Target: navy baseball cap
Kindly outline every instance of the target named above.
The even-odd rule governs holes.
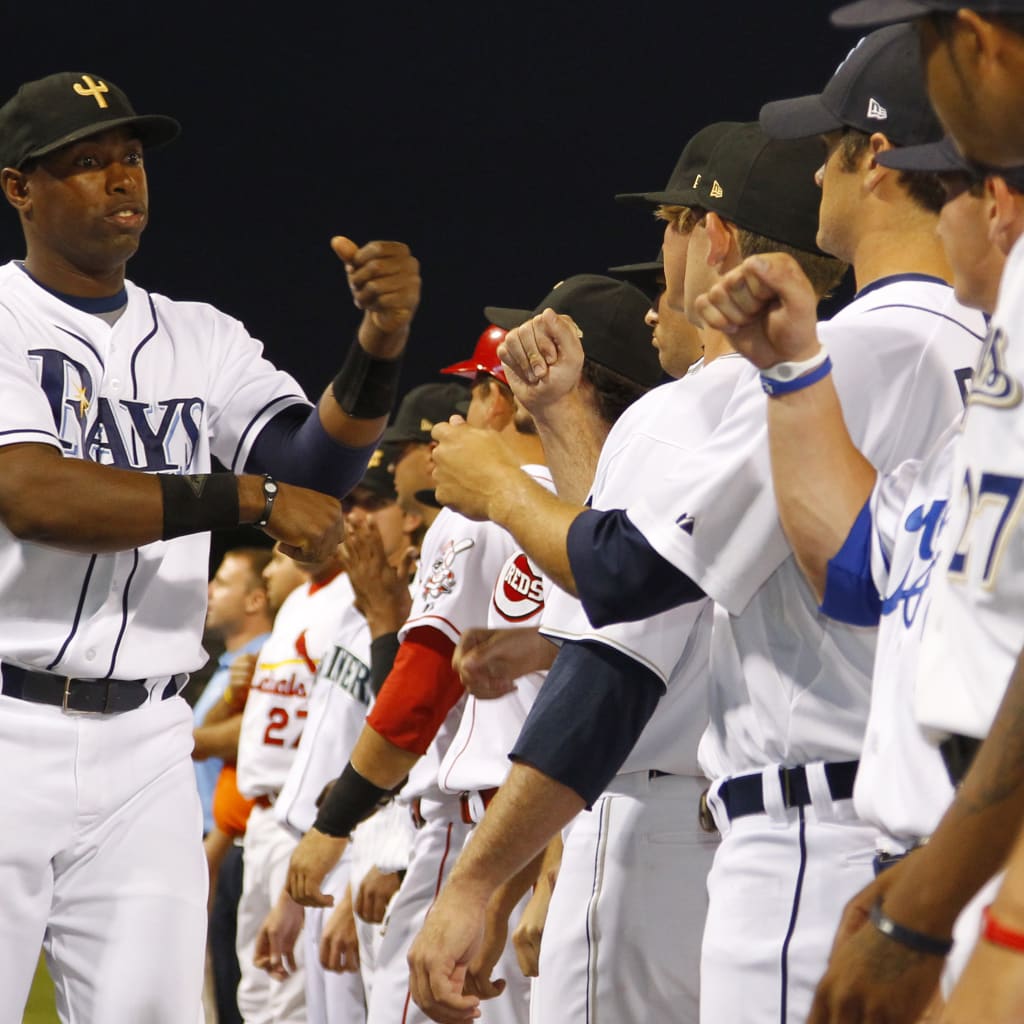
[[[20,168],[26,161],[44,156],[64,146],[104,131],[127,126],[137,135],[144,147],[151,149],[171,141],[181,133],[180,124],[173,118],[163,115],[138,115],[123,91],[107,79],[95,74],[80,72],[62,72],[22,85],[14,96],[0,108],[0,167]]]
[[[822,147],[817,137],[776,140],[764,132],[757,122],[718,122],[696,133],[682,152],[666,188],[657,192],[623,194],[615,198],[628,203],[677,205],[713,211],[742,228],[809,253],[820,254],[816,241],[821,193],[813,178],[822,161]]]
[[[767,103],[760,110],[760,123],[767,134],[775,138],[788,139],[816,136],[850,127],[868,134],[881,131],[895,146],[918,145],[942,139],[943,131],[927,95],[918,39],[913,25],[901,24],[881,29],[862,39],[841,64],[822,93]]]
[[[557,284],[533,310],[499,307],[486,307],[483,314],[492,323],[507,330],[517,327],[550,306],[556,313],[570,316],[582,332],[581,342],[586,358],[644,387],[654,387],[664,379],[657,352],[650,343],[650,330],[644,319],[650,308],[650,300],[634,285],[602,275],[584,274],[573,276]]]
[[[985,2],[971,2],[967,0],[860,0],[840,7],[831,14],[831,22],[839,28],[889,25],[899,22],[910,21],[938,12],[954,13],[960,9],[965,8],[984,14],[1001,14],[1024,13],[1024,0],[989,0]]]
[[[931,172],[938,174],[956,174],[965,175],[974,181],[981,181],[990,175],[1003,178],[1010,187],[1024,193],[1024,166],[1004,168],[985,167],[969,160],[960,153],[951,137],[945,136],[940,142],[908,147],[885,150],[876,157],[879,164],[899,170]]]

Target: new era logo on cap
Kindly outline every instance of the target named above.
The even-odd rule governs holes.
[[[714,180],[709,193],[711,198],[722,198],[724,194],[723,188],[717,180]]]
[[[873,98],[870,98],[868,103],[867,118],[879,120],[886,120],[888,116],[886,108]]]

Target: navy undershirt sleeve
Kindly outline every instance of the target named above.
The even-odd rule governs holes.
[[[279,481],[312,489],[342,498],[360,481],[377,444],[356,448],[349,447],[334,440],[323,427],[316,407],[294,404],[284,409],[268,422],[255,440],[245,466],[247,472],[270,473]]]
[[[625,762],[666,688],[655,674],[618,650],[590,641],[564,641],[536,699],[510,755],[512,760],[526,763],[579,794],[590,808]]]
[[[591,623],[597,627],[619,622],[638,621],[704,597],[704,593],[698,585],[659,554],[629,519],[624,510],[597,511],[587,510],[579,515],[570,526],[567,539],[567,552],[581,603]]]
[[[820,610],[834,620],[857,626],[877,626],[881,616],[882,602],[871,572],[871,552],[873,523],[869,501],[861,510],[840,550],[828,563],[824,595]]]

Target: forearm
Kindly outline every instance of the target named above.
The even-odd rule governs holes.
[[[886,912],[897,921],[933,935],[949,935],[958,914],[980,887],[1002,867],[1014,846],[1024,818],[1024,661],[1019,658],[990,732],[955,795],[953,801],[927,845],[912,855],[913,860],[885,899]]]
[[[56,449],[40,445],[14,445],[0,451],[0,519],[18,539],[89,553],[99,553],[126,550],[161,540],[165,532],[164,489],[159,475],[106,466],[84,460],[64,458]],[[237,477],[238,504],[235,524],[255,521],[263,511],[264,499],[260,478]]]
[[[781,522],[803,572],[820,598],[824,592],[828,561],[839,551],[861,509],[870,496],[877,477],[874,467],[857,449],[848,433],[837,393],[830,376],[815,385],[788,394],[769,398],[767,414],[773,479]]]
[[[212,724],[205,723],[193,731],[194,743],[193,760],[202,760],[215,757],[233,762],[237,757],[242,718],[242,714],[235,714],[229,719]]]
[[[548,578],[567,593],[576,595],[576,586],[567,551],[567,539],[570,526],[584,508],[554,495],[523,472],[516,472],[508,476],[489,501],[488,518],[510,532],[521,547]]]
[[[583,801],[574,791],[558,783],[526,764],[514,764],[479,825],[475,828],[472,842],[467,845],[452,871],[448,885],[483,903],[487,902],[500,887],[533,861],[544,849],[550,840],[583,809]]]
[[[379,734],[371,726],[365,725],[353,749],[351,757],[351,765],[364,779],[383,790],[392,790],[402,782],[419,759],[419,755],[397,746]]]
[[[545,409],[534,418],[543,444],[547,466],[550,470],[559,497],[564,501],[582,505],[590,493],[601,450],[610,428],[592,405],[583,400],[578,390],[574,390],[558,402]]]

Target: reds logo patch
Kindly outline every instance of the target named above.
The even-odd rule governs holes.
[[[511,622],[520,622],[538,614],[544,608],[544,578],[525,553],[519,552],[507,561],[494,589],[493,598],[494,607],[503,618]]]
[[[449,594],[453,591],[457,581],[453,567],[455,560],[459,554],[472,548],[475,543],[471,538],[458,541],[449,540],[442,550],[441,554],[433,563],[423,583],[423,597],[431,601],[435,600],[445,594]]]

